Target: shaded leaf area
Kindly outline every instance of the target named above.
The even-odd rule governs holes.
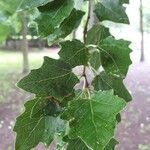
[[[60,101],[68,98],[68,99],[74,95],[74,91],[73,87],[78,83],[78,80],[76,76],[72,73],[72,69],[70,65],[62,60],[56,60],[48,57],[44,57],[44,62],[41,68],[34,70],[31,71],[30,74],[23,78],[18,84],[19,87],[29,92],[42,96],[50,96],[54,97]]]
[[[54,111],[54,107],[52,107],[52,103],[51,103],[50,99],[44,98],[36,98],[33,100],[28,101],[25,105],[25,112],[17,118],[14,130],[16,133],[17,131],[16,144],[15,143],[16,150],[29,150],[33,148],[39,144],[41,142],[49,146],[52,141],[53,141],[54,135],[56,133],[61,132],[59,133],[64,132],[64,122],[59,118],[54,117],[52,116],[58,112],[57,108],[56,107]]]
[[[0,43],[6,39],[10,32],[10,27],[6,24],[0,23]]]
[[[122,77],[120,78],[125,78],[126,75],[128,70],[129,65],[132,63],[130,57],[131,50],[129,47],[130,43],[131,42],[120,39],[122,40],[116,40],[114,37],[110,36],[110,34],[109,29],[99,24],[94,26],[88,31],[87,38],[86,44],[91,44],[92,49],[91,52],[90,60],[89,60],[92,67],[96,70],[102,65],[102,66],[108,75],[114,75]]]
[[[70,139],[74,139],[78,137],[81,138],[85,144],[92,149],[97,150],[103,150],[114,134],[114,130],[117,122],[116,119],[116,115],[124,108],[126,104],[124,100],[114,95],[112,91],[100,91],[95,93],[95,94],[91,96],[91,99],[76,99],[70,102],[67,108],[64,112],[62,116],[62,118],[70,121],[70,126],[69,137]]]
[[[112,138],[104,149],[105,150],[115,150],[115,147],[118,143],[119,145],[119,142],[113,138]]]
[[[72,31],[78,27],[84,14],[86,13],[84,12],[79,10],[73,9],[70,15],[66,18],[64,20],[60,25],[60,27],[56,28],[54,32],[48,36],[48,43],[51,44],[63,38],[64,38],[69,35]]]
[[[111,75],[107,75],[104,71],[99,74],[101,75],[96,76],[92,84],[93,84],[95,90],[99,91],[100,90],[106,90],[113,89],[115,94],[122,98],[127,102],[131,101],[132,98],[130,94],[126,88],[123,82],[123,79],[116,76]]]
[[[121,116],[121,114],[117,114],[116,119],[118,123],[120,123],[122,119]]]
[[[92,68],[95,68],[93,69],[98,70],[101,64],[101,60],[100,51],[95,51],[91,53],[90,56],[89,62]]]
[[[38,26],[38,31],[40,36],[42,37],[46,37],[54,32],[57,27],[60,26],[60,25],[64,20],[66,18],[69,16],[74,6],[74,1],[72,0],[67,0],[61,1],[55,0],[43,6],[38,7],[38,8],[41,13],[35,20],[37,22]]]
[[[22,10],[26,9],[30,9],[35,7],[39,7],[39,6],[47,4],[48,2],[55,1],[53,0],[21,0],[20,6],[19,6],[18,10],[22,11]]]
[[[129,4],[129,0],[119,0],[119,3],[122,4]]]
[[[125,8],[121,5],[125,2],[127,1],[111,0],[102,0],[96,4],[95,12],[97,17],[99,20],[100,21],[108,20],[111,21],[119,23],[122,23],[129,24],[129,20],[125,12]]]
[[[108,37],[109,35],[110,37],[110,34],[109,29],[103,26],[104,25],[96,24],[98,25],[94,25],[87,33],[87,35],[86,44],[91,45],[95,45],[97,46],[100,42],[101,41]],[[98,48],[92,48],[90,51],[90,57],[89,62],[92,67],[96,70],[98,70],[101,64],[101,58],[100,54],[101,55],[99,50],[96,49]]]
[[[67,148],[66,150],[89,150],[89,149],[81,139],[79,138],[71,140],[69,138],[65,141],[68,143]]]
[[[110,34],[109,29],[103,26],[104,25],[96,24],[98,25],[94,25],[88,32],[87,35],[86,44],[89,44],[98,45],[100,41],[101,41],[109,36],[110,36]]]
[[[16,11],[20,3],[20,0],[12,0],[14,1],[10,0],[1,0],[0,3],[0,10],[4,12],[5,14],[5,15],[9,16],[13,15]]]
[[[120,76],[121,78],[125,78],[126,75],[130,64],[132,63],[130,57],[131,49],[129,47],[130,43],[131,42],[120,39],[122,40],[117,40],[112,37],[109,37],[99,43],[99,49],[101,52],[101,62],[103,67],[107,74],[112,75]]]
[[[87,65],[89,57],[88,47],[87,49],[85,45],[85,44],[80,41],[75,39],[76,40],[71,41],[67,41],[60,43],[61,47],[61,49],[59,53],[60,57],[63,59],[73,67],[71,68],[81,65]]]

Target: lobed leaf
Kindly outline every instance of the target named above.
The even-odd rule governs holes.
[[[97,3],[95,7],[96,7],[95,10],[96,15],[100,22],[101,21],[107,20],[119,23],[122,23],[129,24],[129,20],[125,12],[125,8],[122,6],[122,2],[121,2],[118,0],[99,0],[101,1]]]
[[[15,133],[16,131],[17,133],[15,148],[17,150],[29,150],[33,148],[39,144],[41,142],[49,146],[52,141],[53,141],[54,135],[55,133],[60,132],[64,132],[64,122],[59,118],[58,118],[51,116],[55,114],[56,113],[52,111],[51,107],[48,107],[50,103],[49,104],[50,100],[46,98],[35,98],[34,100],[28,101],[25,105],[25,112],[17,118],[16,123],[14,129]]]
[[[78,82],[78,80],[76,76],[72,73],[72,69],[70,65],[62,60],[55,60],[51,58],[45,57],[44,58],[44,62],[41,68],[34,70],[32,70],[30,74],[22,79],[18,84],[18,88],[19,87],[29,92],[42,96],[51,96],[61,101],[66,98],[69,98],[74,95],[74,87]]]
[[[110,36],[110,34],[109,29],[103,26],[104,25],[96,24],[98,25],[94,25],[88,32],[87,35],[86,44],[90,45],[90,44],[94,45],[98,45],[99,42],[103,40],[109,36]]]
[[[37,22],[38,26],[38,31],[40,36],[42,37],[46,37],[51,34],[54,33],[55,29],[60,26],[60,25],[64,20],[66,18],[70,15],[71,12],[74,7],[74,1],[72,0],[62,0],[64,1],[55,0],[43,6],[41,6],[38,8],[41,13],[35,20]]]
[[[56,28],[54,32],[48,36],[48,43],[51,44],[52,44],[57,41],[61,38],[64,38],[69,35],[72,31],[78,27],[84,14],[85,14],[84,12],[79,10],[73,9],[70,15],[61,23],[60,27]]]
[[[80,65],[87,65],[89,57],[88,47],[87,49],[86,47],[81,41],[74,39],[76,40],[71,41],[67,41],[60,43],[61,47],[62,47],[59,53],[60,57],[65,60],[65,62],[69,63],[72,67],[72,68]]]
[[[99,43],[99,47],[101,54],[101,62],[103,67],[107,74],[112,75],[120,76],[121,78],[125,78],[126,75],[128,70],[129,65],[132,63],[130,57],[131,49],[129,47],[130,42],[123,40],[117,40],[112,37],[108,37]]]
[[[21,0],[20,6],[19,6],[18,10],[21,11],[25,9],[31,9],[32,8],[41,6],[47,4],[48,2],[55,1],[53,0]]]
[[[101,64],[101,60],[100,51],[95,51],[91,53],[90,56],[89,62],[92,67],[96,70],[98,70]]]
[[[109,29],[103,26],[103,25],[98,24],[96,25],[95,25],[88,31],[86,40],[86,44],[89,45],[98,45],[100,41],[101,41],[108,37],[109,35],[110,37],[110,34]],[[94,50],[95,51],[91,50],[91,52],[89,62],[92,67],[96,70],[99,69],[99,68],[101,64],[101,62],[100,51],[96,49],[96,51]]]
[[[71,101],[70,101],[68,106],[62,116],[63,119],[69,120],[70,124],[70,127],[69,138],[73,139],[77,138],[77,137],[82,139],[82,141],[92,149],[97,150],[103,150],[112,137],[113,137],[115,128],[117,122],[116,119],[116,115],[124,108],[126,104],[124,100],[116,96],[114,96],[112,91],[100,91],[92,95],[91,99],[79,99]]]
[[[94,78],[92,85],[93,83],[94,88],[96,91],[103,90],[108,90],[113,89],[115,94],[116,95],[117,95],[122,98],[127,102],[131,101],[132,98],[130,94],[126,88],[123,83],[123,79],[116,76],[111,75],[107,75],[104,71],[99,74],[101,75],[96,76],[95,79]]]

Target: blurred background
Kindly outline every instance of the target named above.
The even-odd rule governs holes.
[[[46,39],[40,39],[37,35],[37,27],[33,20],[38,14],[37,10],[30,10],[27,12],[15,13],[14,10],[15,5],[12,0],[0,0],[0,150],[14,150],[15,134],[13,131],[13,127],[15,122],[15,118],[22,112],[24,102],[34,96],[16,87],[16,82],[31,70],[40,67],[43,61],[43,56],[49,56],[54,58],[58,58],[57,52],[60,50],[57,43],[51,46],[48,46]],[[126,10],[130,20],[130,25],[115,24],[111,22],[104,22],[105,25],[110,28],[111,33],[118,39],[122,38],[132,42],[130,46],[133,50],[131,57],[133,63],[130,67],[127,77],[124,82],[131,93],[133,100],[127,107],[122,114],[122,121],[118,128],[116,136],[120,143],[117,148],[117,150],[150,150],[150,79],[150,0],[130,0],[130,4],[124,6],[128,8]],[[84,22],[84,20],[78,29],[73,34],[68,36],[67,39],[77,38],[82,39],[82,33]],[[5,5],[5,1],[9,2],[11,7]],[[36,149],[43,150],[40,146]]]

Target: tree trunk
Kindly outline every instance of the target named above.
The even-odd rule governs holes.
[[[141,62],[144,61],[144,31],[143,27],[144,29],[143,24],[143,7],[142,0],[140,0],[140,25],[141,39],[141,56],[140,60]]]
[[[27,32],[27,26],[26,13],[24,10],[22,13],[21,11],[22,26],[22,35],[21,48],[23,55],[23,73],[28,73],[29,72],[29,68],[28,55],[28,47]]]

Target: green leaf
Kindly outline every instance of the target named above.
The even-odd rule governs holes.
[[[116,119],[119,124],[121,121],[121,114],[119,114],[121,113],[117,114]]]
[[[124,108],[126,104],[124,100],[116,96],[114,96],[112,91],[100,91],[91,96],[91,99],[76,99],[72,101],[70,101],[68,106],[64,112],[62,116],[63,119],[69,120],[70,130],[69,134],[69,138],[73,139],[77,138],[77,137],[82,139],[85,144],[89,147],[95,150],[103,150],[104,148],[113,136],[114,134],[115,127],[117,122],[116,119],[116,115]]]
[[[22,115],[17,118],[16,123],[14,129],[15,133],[16,131],[17,133],[15,148],[17,150],[29,150],[33,148],[41,142],[49,146],[49,144],[53,141],[54,135],[56,132],[59,133],[64,132],[64,123],[60,118],[56,118],[52,116],[49,116],[52,114],[52,110],[50,113],[51,108],[49,104],[49,102],[50,100],[46,98],[35,98],[34,100],[28,101],[25,105],[25,111]]]
[[[94,79],[92,84],[93,84],[95,90],[99,91],[100,90],[106,90],[113,89],[115,94],[116,95],[117,95],[122,98],[127,102],[131,101],[132,98],[130,94],[126,88],[123,83],[123,79],[116,76],[111,75],[107,75],[104,71],[99,74],[101,75],[96,76],[95,79]]]
[[[124,23],[129,24],[129,20],[125,12],[125,8],[121,5],[123,4],[120,4],[119,0],[101,0],[101,1],[97,3],[95,7],[96,7],[95,10],[96,16],[98,17],[99,21],[102,21],[107,20],[119,23]]]
[[[68,142],[68,144],[67,149],[65,150],[89,150],[89,149],[81,139],[78,138],[76,139],[71,140],[69,138],[67,142]]]
[[[120,143],[118,141],[117,142],[113,137],[104,149],[105,150],[115,150],[115,146]]]
[[[103,26],[104,25],[96,24],[98,25],[94,25],[88,32],[87,35],[86,44],[89,44],[98,45],[98,43],[109,36],[110,36],[110,34],[109,29]]]
[[[78,139],[68,140],[68,143],[67,150],[90,150],[81,139],[77,138]],[[114,150],[116,145],[120,142],[117,141],[113,138],[112,138],[109,143],[108,143],[104,149],[105,150]]]
[[[101,52],[101,62],[103,67],[107,74],[119,76],[123,78],[126,76],[128,69],[129,65],[132,63],[130,57],[131,49],[129,47],[130,43],[131,42],[120,39],[122,40],[117,40],[111,37],[108,37],[99,43],[99,48]]]
[[[9,16],[13,15],[16,11],[20,3],[20,0],[0,0],[0,10],[4,12],[5,12],[6,15]]]
[[[8,25],[0,23],[0,43],[4,41],[10,33],[10,27]]]
[[[32,8],[41,6],[47,4],[49,2],[55,1],[53,0],[22,0],[18,9],[20,11],[26,9],[31,9]]]
[[[66,18],[69,16],[74,6],[74,1],[72,0],[64,0],[62,1],[57,0],[53,1],[44,6],[42,6],[38,8],[41,13],[35,20],[37,22],[38,26],[38,31],[40,36],[45,37],[46,37],[51,34],[54,33],[55,29],[60,26],[60,25],[64,20]]]
[[[79,10],[73,9],[71,13],[61,24],[59,28],[55,29],[54,33],[50,34],[48,37],[48,43],[51,44],[52,44],[61,38],[64,38],[69,35],[72,31],[78,27],[84,14],[85,14],[84,12]]]
[[[96,70],[98,70],[101,64],[101,62],[100,51],[95,51],[91,53],[90,56],[89,62],[92,67]]]
[[[62,47],[59,53],[60,57],[65,60],[65,62],[69,63],[72,67],[75,67],[79,65],[87,65],[88,60],[89,58],[89,54],[88,50],[85,46],[81,41],[74,39],[76,40],[70,41],[66,41],[61,43],[61,47]]]
[[[129,4],[129,0],[119,0],[119,3],[122,4]]]
[[[53,98],[51,97],[45,98],[41,98],[40,97],[36,98],[34,101],[33,99],[34,107],[32,107],[32,112],[31,110],[30,117],[32,118],[41,117],[41,115],[46,116],[51,116],[55,117],[59,115],[62,110],[60,106],[59,107],[59,103]]]
[[[73,88],[78,82],[78,80],[76,76],[71,72],[72,70],[72,69],[69,64],[66,63],[62,60],[55,60],[51,58],[45,57],[44,58],[44,62],[41,68],[34,70],[32,70],[30,74],[22,79],[18,84],[19,87],[29,92],[34,93],[38,95],[46,96],[50,96],[54,97],[60,101],[66,98],[70,98],[74,93],[74,89]]]
[[[110,34],[109,29],[103,26],[104,25],[96,24],[98,25],[94,25],[88,32],[87,35],[86,44],[88,45],[92,44],[90,45],[98,45],[99,42],[103,40],[109,36],[110,36]],[[91,65],[95,70],[99,69],[100,65],[101,65],[100,52],[101,51],[91,51],[90,57],[89,61]]]

